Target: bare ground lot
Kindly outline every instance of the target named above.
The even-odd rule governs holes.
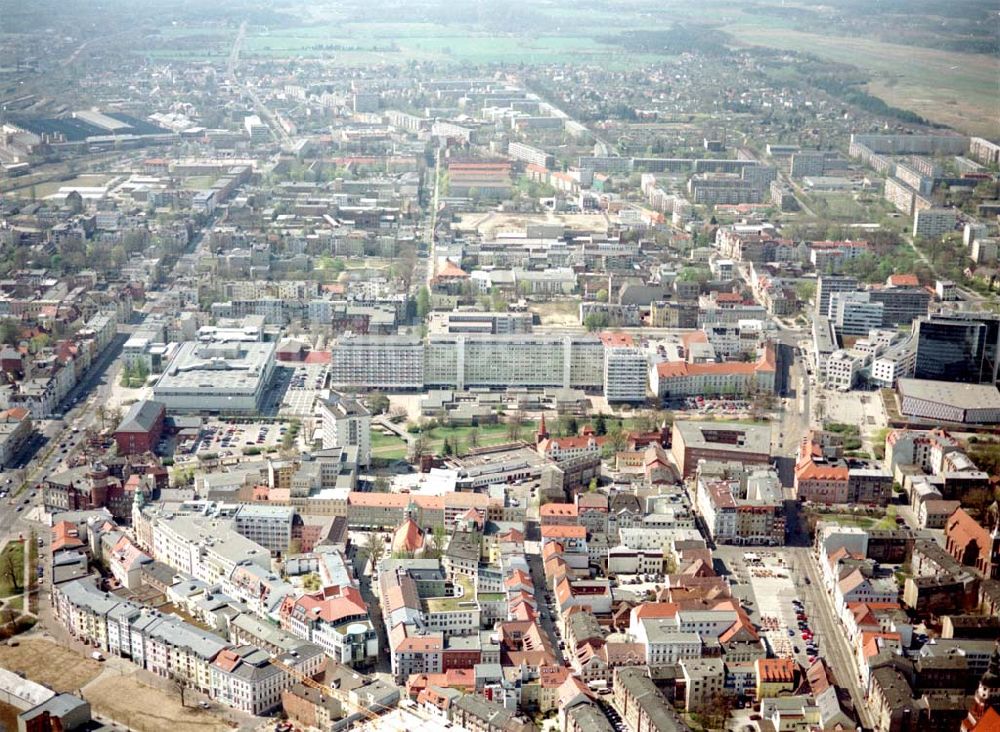
[[[102,666],[99,662],[83,657],[73,651],[46,640],[38,639],[24,639],[16,646],[0,645],[0,666],[11,671],[22,673],[31,680],[44,685],[58,692],[76,692],[100,674]]]
[[[84,689],[84,695],[98,713],[112,718],[142,732],[220,732],[231,729],[229,725],[197,707],[181,707],[179,697],[146,685],[131,677],[106,676]]]
[[[481,235],[489,237],[502,232],[523,232],[526,225],[533,224],[560,225],[571,228],[598,233],[606,233],[608,229],[608,221],[603,214],[540,214],[500,213],[492,212],[475,212],[458,214],[458,221],[455,225],[456,229],[464,231],[478,231]]]

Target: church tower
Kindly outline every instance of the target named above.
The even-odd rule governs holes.
[[[973,729],[989,708],[1000,706],[1000,642],[995,646],[989,661],[987,669],[981,678],[975,694],[973,703],[966,718],[962,724],[962,732],[968,732]]]

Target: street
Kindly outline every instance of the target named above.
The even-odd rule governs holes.
[[[873,720],[865,702],[865,695],[860,686],[856,662],[841,625],[835,616],[831,598],[827,594],[818,567],[810,549],[802,547],[787,547],[787,551],[799,578],[798,589],[808,611],[817,640],[821,642],[822,654],[835,674],[838,684],[848,690],[862,726],[872,728]]]

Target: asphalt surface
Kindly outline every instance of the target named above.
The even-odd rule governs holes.
[[[811,628],[820,644],[821,652],[834,674],[839,685],[848,690],[858,717],[863,727],[871,729],[873,725],[872,717],[865,703],[865,695],[860,686],[857,666],[844,632],[834,613],[833,600],[826,592],[817,562],[808,548],[790,548],[785,549],[797,570],[798,577],[802,579],[798,588],[809,615]],[[804,578],[809,578],[809,583],[804,582]]]
[[[25,517],[36,506],[42,503],[42,492],[35,487],[49,475],[62,469],[64,460],[75,453],[84,439],[88,428],[95,425],[99,427],[98,406],[106,402],[110,392],[111,382],[118,370],[122,348],[127,336],[119,333],[98,358],[82,379],[68,394],[59,407],[64,410],[62,419],[42,420],[38,425],[39,436],[35,438],[38,449],[22,469],[4,471],[0,476],[3,486],[11,488],[11,495],[0,503],[0,541],[28,531],[30,526]]]

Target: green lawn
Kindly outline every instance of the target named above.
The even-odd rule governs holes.
[[[402,459],[406,457],[407,451],[407,447],[405,442],[394,435],[386,435],[379,431],[373,429],[371,432],[371,439],[372,453],[374,457],[390,460]]]
[[[456,575],[455,579],[456,591],[461,590],[456,596],[450,597],[442,597],[426,598],[425,601],[428,611],[433,613],[454,611],[459,610],[462,603],[474,602],[476,598],[473,583],[471,579],[463,575]]]

